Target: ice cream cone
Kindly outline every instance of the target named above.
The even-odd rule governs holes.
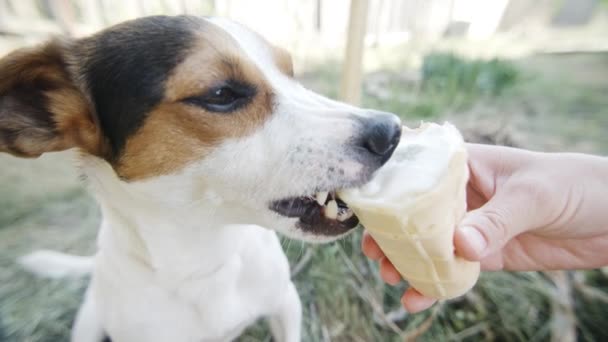
[[[466,213],[466,186],[468,179],[467,154],[462,137],[452,125],[425,124],[420,129],[406,131],[391,160],[375,174],[371,182],[361,188],[342,191],[339,195],[355,213],[391,262],[411,286],[426,296],[438,299],[454,298],[467,292],[477,281],[480,269],[479,263],[465,260],[454,254],[453,239],[455,227]]]

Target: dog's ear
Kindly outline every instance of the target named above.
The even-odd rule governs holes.
[[[68,42],[53,41],[39,47],[18,50],[0,59],[0,152],[7,152],[20,157],[36,157],[46,152],[66,150],[72,148],[79,148],[91,154],[100,154],[102,141],[92,108],[84,94],[78,88],[70,74],[66,57]]]

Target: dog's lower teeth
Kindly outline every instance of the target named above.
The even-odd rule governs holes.
[[[337,216],[337,220],[340,221],[344,221],[352,217],[354,213],[353,212],[352,210],[348,209],[342,209],[344,210],[340,210]]]
[[[327,203],[327,204],[325,208],[324,213],[326,217],[333,220],[337,219],[338,215],[338,206],[336,200],[332,200]]]
[[[325,203],[328,197],[329,193],[327,192],[318,192],[316,195],[316,200],[318,204],[322,206],[326,204]]]

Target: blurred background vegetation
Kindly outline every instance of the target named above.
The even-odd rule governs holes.
[[[453,121],[471,141],[503,144],[545,151],[577,151],[604,155],[608,154],[608,3],[604,0],[479,1],[435,0],[370,0],[365,45],[361,105],[399,114],[406,124],[415,126],[421,121]],[[363,257],[359,249],[360,231],[332,245],[315,246],[283,239],[304,308],[304,341],[393,341],[410,340],[433,341],[603,341],[608,339],[608,270],[512,273],[496,272],[483,274],[475,290],[458,299],[443,303],[424,313],[411,315],[400,308],[399,299],[407,284],[390,288],[379,279],[376,265]],[[96,205],[79,180],[72,153],[49,154],[36,160],[22,160],[0,154],[0,341],[65,341],[88,279],[47,280],[34,278],[16,266],[15,258],[36,249],[45,248],[86,255],[94,252],[94,241],[100,216]],[[338,98],[349,0],[313,1],[267,0],[264,6],[252,1],[227,0],[205,1],[20,1],[0,0],[0,54],[46,39],[51,34],[82,36],[110,24],[138,16],[162,13],[172,14],[225,15],[243,22],[293,52],[298,77],[307,87],[332,97]],[[263,321],[241,336],[240,341],[271,341]]]

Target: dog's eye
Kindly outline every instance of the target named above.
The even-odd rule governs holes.
[[[225,86],[220,88],[213,90],[211,95],[207,98],[207,102],[212,105],[221,106],[225,106],[235,101],[239,96],[229,87]]]
[[[209,111],[225,113],[235,111],[248,103],[255,93],[254,88],[242,84],[231,82],[217,86],[209,90],[205,94],[184,99],[184,103],[192,104],[203,108]]]

